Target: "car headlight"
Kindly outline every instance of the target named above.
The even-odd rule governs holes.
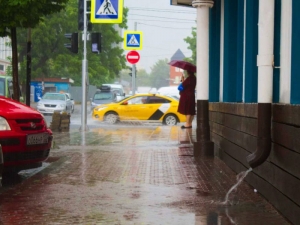
[[[59,104],[60,108],[65,108],[66,106],[66,104],[60,104],[60,106]]]
[[[90,104],[93,106],[97,106],[97,104],[93,102]]]
[[[39,102],[37,104],[38,108],[39,107],[43,106],[43,104]]]
[[[2,131],[11,130],[10,126],[8,125],[10,124],[8,124],[6,119],[2,117],[0,117],[0,131]]]
[[[106,106],[100,106],[94,109],[97,111],[100,111],[108,107]]]

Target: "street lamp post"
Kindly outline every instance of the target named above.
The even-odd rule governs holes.
[[[86,47],[87,35],[87,16],[86,18],[87,10],[87,2],[88,1],[84,0],[84,20],[83,39],[84,44],[83,48],[83,52],[82,69],[82,96],[81,115],[81,125],[80,130],[82,131],[86,131],[88,130],[87,121],[87,91],[88,85],[87,72],[87,51]]]

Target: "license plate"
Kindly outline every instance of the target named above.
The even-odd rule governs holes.
[[[48,143],[49,135],[48,133],[41,133],[39,134],[31,134],[27,135],[27,145],[32,145],[43,144]]]

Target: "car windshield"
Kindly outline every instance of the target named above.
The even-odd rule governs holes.
[[[42,98],[42,99],[49,100],[63,100],[64,102],[65,98],[65,95],[63,94],[56,94],[52,93],[54,94],[45,94]]]
[[[96,93],[94,96],[94,100],[107,100],[112,99],[113,101],[113,93],[109,92],[98,92],[100,93]]]

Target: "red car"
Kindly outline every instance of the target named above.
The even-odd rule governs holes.
[[[0,144],[2,148],[4,162],[3,167],[3,172],[17,173],[22,170],[40,167],[45,159],[46,160],[49,154],[53,138],[52,131],[48,128],[45,120],[42,114],[31,108],[19,102],[0,96]]]

